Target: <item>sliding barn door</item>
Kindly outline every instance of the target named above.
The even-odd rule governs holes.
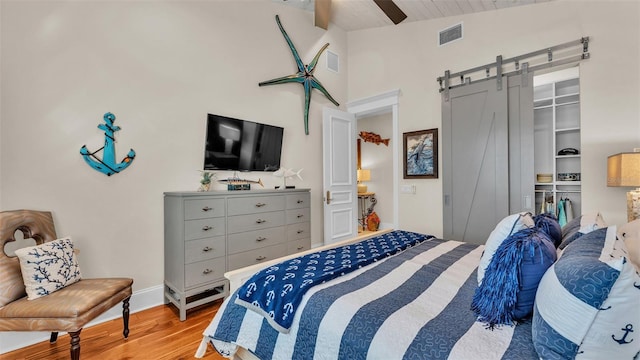
[[[508,77],[508,113],[509,135],[509,213],[528,212],[535,214],[534,140],[533,103],[533,72],[523,75],[516,75]]]
[[[519,75],[517,79],[503,78],[502,89],[498,90],[497,81],[483,81],[451,89],[448,102],[443,95],[442,110],[443,192],[444,196],[443,233],[445,239],[453,239],[482,245],[500,220],[511,213],[523,210],[533,201],[533,162],[532,91],[527,101],[521,87]],[[528,76],[528,88],[532,90],[532,81]],[[513,80],[513,86],[509,86],[509,80]],[[522,183],[526,179],[530,184]]]

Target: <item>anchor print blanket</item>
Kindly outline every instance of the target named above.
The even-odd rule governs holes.
[[[296,311],[305,292],[313,286],[341,276],[384,258],[400,253],[407,249],[426,241],[435,238],[433,236],[399,230],[395,230],[357,243],[306,255],[283,262],[262,270],[251,277],[238,291],[235,303],[261,314],[273,328],[283,333],[288,333]]]

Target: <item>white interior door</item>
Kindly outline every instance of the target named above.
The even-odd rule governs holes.
[[[323,181],[324,215],[324,241],[325,245],[357,236],[357,217],[356,160],[356,123],[355,116],[349,113],[330,108],[323,108]]]

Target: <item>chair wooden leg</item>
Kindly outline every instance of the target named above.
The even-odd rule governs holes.
[[[71,360],[79,360],[80,358],[80,333],[82,329],[77,330],[79,331],[73,332],[69,332],[69,334],[71,338],[70,343],[71,345],[70,350]]]
[[[51,332],[50,341],[50,343],[55,343],[57,340],[58,332]]]
[[[129,332],[129,317],[130,313],[129,304],[130,297],[129,297],[123,300],[123,323],[124,327],[123,334],[124,338],[128,338]]]

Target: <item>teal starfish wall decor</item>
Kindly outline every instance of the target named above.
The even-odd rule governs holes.
[[[313,75],[315,68],[321,54],[329,45],[327,42],[318,52],[313,59],[308,65],[304,65],[300,58],[296,49],[281,23],[278,15],[275,16],[277,24],[287,43],[297,64],[298,71],[294,74],[277,78],[259,83],[259,86],[263,86],[287,83],[298,83],[303,85],[305,93],[304,124],[305,128],[305,134],[309,135],[308,124],[309,107],[311,96],[311,90],[314,88],[320,91],[333,103],[338,107],[339,104],[327,91],[319,81]]]

